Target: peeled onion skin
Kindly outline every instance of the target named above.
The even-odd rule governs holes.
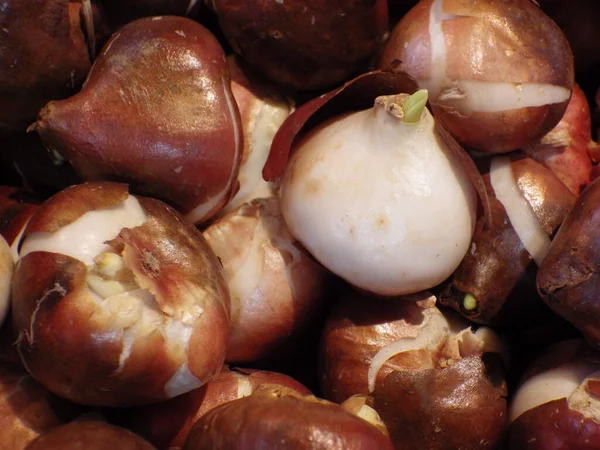
[[[51,391],[78,403],[108,406],[136,405],[167,399],[171,394],[167,387],[172,378],[179,380],[178,394],[192,389],[207,381],[220,370],[224,359],[227,341],[229,296],[218,261],[202,237],[200,232],[172,209],[155,199],[138,198],[148,218],[142,225],[121,231],[109,245],[117,252],[121,252],[138,285],[152,294],[155,304],[143,306],[130,300],[131,312],[123,304],[107,303],[109,299],[95,298],[87,284],[88,268],[81,260],[59,253],[32,251],[21,258],[16,268],[13,286],[13,324],[19,337],[17,345],[22,360],[28,370]],[[35,232],[50,232],[72,223],[89,210],[99,210],[118,204],[128,197],[126,185],[111,183],[78,185],[64,190],[47,201],[29,223],[25,236]],[[192,374],[186,378],[173,378],[183,366]],[[189,330],[190,336],[185,339],[182,329]]]
[[[57,428],[41,436],[27,446],[24,450],[67,450],[71,449],[75,450],[84,448],[92,450],[104,450],[108,448],[118,448],[124,450],[157,450],[153,446],[140,437],[125,429],[100,421],[75,421]]]
[[[484,324],[529,326],[548,317],[548,311],[537,295],[535,280],[537,267],[514,228],[504,206],[497,198],[490,180],[489,167],[490,159],[479,161],[488,194],[492,216],[491,220],[485,227],[485,218],[479,218],[470,249],[440,295],[440,302],[444,305],[451,307],[470,320]],[[532,159],[521,154],[514,153],[511,158],[511,169],[520,191],[529,204],[534,206],[533,210],[545,233],[550,237],[554,234],[575,202],[576,197],[551,171]],[[466,309],[464,303],[466,294],[473,296],[478,304],[475,308]]]
[[[3,2],[3,7],[0,13],[0,27],[3,31],[0,40],[3,62],[0,71],[0,136],[23,131],[33,122],[40,108],[50,100],[64,98],[75,92],[81,85],[90,68],[90,60],[80,18],[81,4],[65,0],[11,0]]]
[[[597,237],[599,215],[597,211],[600,206],[600,182],[597,178],[579,196],[573,208],[566,217],[554,239],[549,253],[539,268],[536,281],[538,290],[543,299],[553,311],[580,329],[590,344],[596,347],[600,346],[600,311],[597,300],[598,268],[597,263],[600,253],[600,242]]]
[[[82,412],[82,408],[65,401],[52,394],[30,376],[24,369],[2,363],[0,367],[0,427],[4,430],[0,434],[0,449],[22,449],[40,435],[73,419]]]
[[[430,101],[434,115],[447,126],[461,144],[472,149],[493,153],[508,152],[525,146],[549,131],[559,122],[566,108],[574,82],[573,56],[566,39],[560,28],[530,0],[512,0],[508,2],[454,2],[447,0],[429,0],[420,2],[403,17],[393,30],[380,59],[379,67],[386,67],[393,59],[402,61],[401,67],[418,81],[420,87],[430,89]],[[505,92],[492,92],[493,83],[505,83]],[[498,107],[499,102],[503,102],[507,106]],[[544,101],[540,95],[549,95]],[[530,94],[522,94],[530,88]],[[550,93],[555,86],[558,91]]]
[[[388,437],[371,424],[344,410],[338,405],[310,396],[303,396],[287,389],[275,386],[264,385],[248,397],[230,402],[213,409],[203,416],[193,427],[184,446],[184,450],[206,450],[218,448],[237,449],[272,448],[283,448],[293,450],[307,449],[340,450],[375,449],[388,450],[393,448]]]
[[[373,394],[373,406],[389,430],[390,436],[396,450],[424,448],[433,450],[440,449],[496,449],[503,435],[506,422],[507,391],[497,355],[485,354],[482,358],[478,356],[467,356],[441,370],[431,369],[420,371],[394,371],[384,379],[379,381]]]
[[[584,93],[580,87],[576,84],[564,115],[559,123],[552,130],[537,141],[524,148],[525,153],[552,170],[557,176],[571,191],[575,195],[579,195],[583,189],[591,181],[592,163],[590,153],[597,145],[592,139],[590,107]]]
[[[206,413],[212,409],[223,404],[251,394],[255,389],[264,384],[284,386],[294,390],[303,395],[311,395],[310,391],[300,383],[286,375],[273,372],[243,369],[236,369],[230,370],[225,365],[222,371],[202,387],[164,402],[158,403],[137,408],[122,409],[115,411],[117,423],[137,433],[145,438],[159,449],[178,449],[182,447],[193,424]]]
[[[241,0],[233,1],[205,0],[206,4],[217,14],[221,28],[234,51],[273,82],[299,90],[314,90],[333,86],[366,69],[368,63],[378,49],[388,26],[387,2],[382,0],[357,1],[353,0],[336,0],[325,3],[313,0],[307,1],[291,0],[271,2],[251,3]]]
[[[323,316],[326,290],[329,275],[322,266],[315,262],[288,230],[279,208],[279,200],[275,197],[256,199],[241,206],[212,224],[204,231],[203,235],[222,262],[225,276],[230,289],[232,305],[230,319],[230,334],[226,362],[231,363],[241,363],[274,358],[290,351],[294,343],[300,341],[317,319]]]
[[[48,148],[57,152],[70,162],[79,176],[85,181],[114,180],[130,183],[133,192],[158,198],[174,206],[193,223],[200,223],[215,214],[235,193],[243,142],[239,111],[231,93],[228,68],[224,52],[216,38],[202,25],[185,17],[166,16],[158,18],[139,19],[124,26],[115,33],[96,59],[85,85],[79,93],[65,100],[48,103],[31,129],[37,131]]]

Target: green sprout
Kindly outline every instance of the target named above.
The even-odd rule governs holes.
[[[404,114],[404,118],[403,119],[405,123],[418,123],[422,115],[423,110],[428,100],[428,93],[427,89],[422,89],[417,91],[413,94],[408,97],[404,102],[402,106]]]
[[[472,294],[468,293],[464,295],[462,307],[467,311],[472,311],[476,310],[478,306],[478,302],[476,298]]]

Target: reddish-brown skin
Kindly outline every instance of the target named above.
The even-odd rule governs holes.
[[[264,384],[284,386],[294,390],[303,395],[311,395],[310,391],[301,384],[286,375],[270,372],[242,369],[229,370],[225,365],[223,370],[203,387],[164,402],[137,408],[123,409],[116,412],[118,423],[139,434],[158,448],[163,449],[178,450],[183,446],[191,428],[196,421],[208,411],[220,405],[240,398],[238,394],[238,381],[242,379],[249,382],[252,390]]]
[[[206,219],[216,212],[233,195],[236,185],[230,181],[237,175],[241,156],[242,137],[239,112],[231,93],[227,62],[220,44],[206,28],[190,19],[165,15],[161,20],[141,19],[128,24],[115,33],[99,55],[81,92],[65,100],[50,103],[40,112],[40,119],[34,127],[48,147],[55,150],[71,162],[78,174],[85,180],[108,180],[129,182],[134,192],[159,198],[187,213],[225,190],[225,196],[198,221]]]
[[[230,280],[244,270],[244,265],[251,264],[255,266],[255,277],[246,281],[248,296],[231,289],[232,304],[230,321],[230,335],[226,362],[240,364],[273,357],[290,351],[290,343],[298,342],[319,317],[324,316],[326,287],[329,280],[329,275],[322,266],[313,260],[290,233],[279,210],[278,199],[274,197],[267,199],[257,199],[231,212],[209,226],[203,234],[223,264],[226,279]],[[261,234],[266,227],[273,231],[265,236]],[[257,251],[255,240],[263,239]],[[297,259],[290,249],[297,253]]]
[[[0,44],[2,65],[0,67],[0,136],[17,131],[23,131],[34,121],[39,110],[50,100],[61,99],[73,94],[81,85],[89,70],[91,65],[87,46],[80,22],[80,3],[71,3],[67,0],[4,0],[0,12]]]
[[[73,419],[82,412],[83,408],[71,404],[53,395],[21,368],[4,364],[0,364],[0,430],[0,449],[22,449],[40,435]]]
[[[380,46],[388,26],[388,9],[387,0],[332,0],[325,2],[318,0],[297,0],[250,2],[243,0],[205,0],[206,4],[216,12],[223,32],[236,53],[274,82],[299,90],[309,90],[331,87],[367,69],[369,61],[374,57]]]
[[[479,323],[501,325],[531,325],[547,317],[548,313],[537,295],[535,281],[537,266],[527,251],[509,220],[504,207],[497,199],[490,182],[489,169],[489,160],[481,163],[491,208],[492,220],[489,227],[484,227],[480,218],[472,242],[472,250],[467,253],[440,296],[441,303],[454,309],[469,319]],[[544,231],[550,236],[557,230],[575,202],[576,197],[567,188],[551,171],[532,159],[515,153],[512,157],[511,167],[516,181],[522,193],[533,209]],[[466,292],[472,294],[478,300],[478,307],[472,311],[466,310],[461,306]]]
[[[569,409],[566,398],[561,398],[541,405],[524,413],[511,424],[508,429],[508,449],[513,450],[596,450],[600,447],[600,425],[592,419],[586,418],[579,412]]]
[[[446,75],[451,80],[469,80],[489,82],[528,83],[550,83],[572,90],[574,82],[573,56],[564,35],[555,23],[549,18],[530,0],[511,0],[499,2],[477,2],[462,0],[444,0],[442,5],[444,14],[455,16],[443,21],[442,27],[445,37],[447,57]],[[561,119],[568,101],[536,107],[528,107],[499,112],[473,112],[467,116],[460,114],[450,103],[435,98],[430,98],[433,114],[443,122],[463,145],[491,153],[505,152],[523,147],[552,129]],[[396,59],[403,62],[401,68],[417,79],[428,80],[432,71],[429,29],[429,14],[433,0],[425,0],[420,2],[395,26],[380,58],[379,67],[385,67]]]
[[[590,109],[586,96],[577,83],[564,115],[558,125],[539,140],[531,145],[524,148],[525,153],[552,170],[557,176],[571,191],[575,195],[579,195],[582,190],[591,181],[592,163],[590,156],[590,149],[594,149],[597,145],[592,140],[591,118]]]
[[[387,426],[392,441],[396,450],[426,449],[431,450],[455,450],[496,449],[504,430],[506,419],[506,386],[494,360],[487,361],[475,356],[470,356],[459,360],[446,368],[421,371],[395,371],[379,382],[373,394],[374,400],[373,406]]]
[[[79,403],[112,406],[136,405],[166,399],[165,385],[182,363],[187,363],[190,371],[203,383],[219,372],[224,360],[227,342],[229,295],[217,257],[212,252],[199,231],[170,208],[155,199],[139,198],[140,203],[149,216],[144,225],[124,230],[110,243],[117,251],[121,251],[128,266],[134,273],[139,286],[152,292],[158,308],[165,316],[180,320],[187,315],[195,317],[197,305],[204,311],[195,319],[187,353],[170,351],[161,332],[153,332],[145,336],[137,336],[125,365],[118,374],[119,357],[124,345],[119,333],[115,336],[111,322],[114,318],[102,311],[90,297],[86,283],[87,269],[83,262],[58,253],[33,252],[20,259],[13,279],[13,323],[19,336],[18,349],[22,359],[32,374],[50,390]],[[51,231],[75,220],[87,211],[116,204],[127,195],[126,187],[118,183],[78,185],[61,192],[46,202],[30,222],[26,234],[35,231]]]
[[[401,298],[382,299],[349,290],[336,304],[329,316],[322,334],[319,350],[319,371],[322,394],[326,399],[339,403],[356,394],[368,395],[368,370],[372,359],[381,348],[407,336],[407,331],[423,322],[423,317],[410,301]],[[429,354],[436,349],[423,349],[423,350],[407,352],[392,357],[384,364],[378,374],[376,379],[381,379],[394,370],[421,370],[429,359]]]
[[[96,450],[105,450],[111,448],[117,448],[121,450],[157,450],[153,446],[140,437],[129,431],[101,421],[75,421],[63,426],[56,428],[42,436],[38,438],[27,446],[24,450],[77,450],[81,449]]]
[[[594,346],[600,346],[600,304],[598,300],[599,278],[598,260],[600,256],[600,240],[596,238],[600,225],[600,216],[598,212],[600,205],[600,179],[595,179],[581,194],[553,240],[549,253],[541,264],[537,276],[537,286],[543,300],[557,313],[582,331],[586,339]]]
[[[211,450],[215,449],[244,450],[284,448],[288,450],[389,450],[393,448],[388,437],[374,426],[344,410],[338,405],[310,396],[303,396],[284,388],[265,385],[250,396],[224,404],[210,411],[194,424],[183,450]]]

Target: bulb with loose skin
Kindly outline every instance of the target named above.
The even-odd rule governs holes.
[[[547,349],[545,354],[535,360],[528,369],[511,400],[509,411],[508,443],[511,450],[557,450],[566,448],[581,449],[597,449],[600,438],[600,354],[590,348],[582,341],[578,339],[559,343]]]
[[[535,279],[538,267],[548,253],[552,238],[575,203],[576,197],[552,171],[520,152],[478,159],[478,163],[481,168],[491,208],[491,221],[486,224],[484,217],[480,218],[469,250],[441,293],[439,302],[453,308],[467,318],[478,323],[500,325],[510,325],[514,327],[530,326],[548,318],[550,312],[537,295]]]
[[[272,197],[246,203],[208,227],[203,234],[209,244],[221,261],[231,294],[230,335],[226,361],[230,363],[249,362],[272,357],[290,347],[290,343],[298,341],[324,309],[325,302],[324,295],[329,274],[308,255],[289,232],[280,211],[278,198]]]
[[[272,140],[279,127],[293,110],[293,101],[285,97],[281,91],[263,80],[236,57],[229,55],[228,59],[231,75],[231,90],[240,111],[244,141],[242,158],[238,176],[239,190],[226,206],[220,211],[219,217],[236,209],[244,203],[254,199],[275,196],[275,190],[272,183],[263,179],[262,170],[268,156]]]
[[[225,356],[228,333],[229,294],[218,260],[198,230],[173,209],[157,200],[129,195],[126,185],[105,182],[77,185],[60,192],[45,202],[27,225],[13,279],[12,300],[12,320],[18,336],[17,348],[28,371],[51,391],[78,403],[103,406],[119,406],[143,404],[171,398],[201,386],[220,370]]]
[[[294,148],[280,185],[281,210],[291,232],[325,267],[355,286],[381,295],[400,295],[414,293],[436,286],[454,271],[468,250],[474,228],[477,205],[476,190],[459,160],[438,133],[433,117],[426,108],[427,91],[419,91],[412,95],[404,94],[377,97],[372,108],[336,117],[311,130]]]
[[[574,83],[574,61],[568,42],[560,28],[531,0],[480,1],[425,0],[415,5],[394,28],[381,56],[380,67],[387,67],[394,59],[402,62],[400,67],[416,79],[421,87],[430,90],[432,111],[449,129],[461,144],[477,150],[493,153],[512,151],[529,144],[549,131],[559,122],[567,106]]]

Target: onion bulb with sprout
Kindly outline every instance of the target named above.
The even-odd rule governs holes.
[[[418,292],[436,286],[453,272],[467,251],[473,234],[477,205],[476,191],[462,163],[439,133],[432,116],[425,106],[428,94],[425,89],[411,95],[405,94],[378,96],[372,108],[342,115],[327,121],[312,130],[295,147],[282,179],[280,188],[281,210],[291,232],[328,269],[358,287],[381,295],[400,295]]]

